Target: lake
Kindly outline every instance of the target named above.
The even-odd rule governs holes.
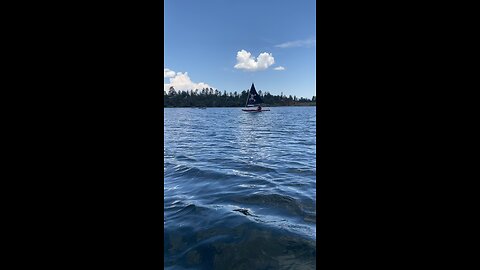
[[[241,112],[241,108],[164,108],[164,269],[316,269],[316,107],[270,107],[271,111],[256,113]]]

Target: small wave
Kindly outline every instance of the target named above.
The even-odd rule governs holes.
[[[250,212],[248,209],[235,209],[232,211],[236,211],[241,213],[245,215],[246,216],[250,216],[259,217],[255,215],[254,215],[251,213]]]
[[[287,168],[286,171],[286,173],[288,173],[296,175],[307,176],[311,176],[316,177],[316,169],[311,169],[293,168]]]
[[[275,194],[255,194],[248,196],[235,196],[231,198],[234,202],[243,204],[254,205],[258,207],[263,207],[267,206],[272,210],[271,208],[276,208],[294,215],[303,217],[308,215],[303,209],[302,205],[293,198],[289,196],[285,195]]]
[[[183,155],[179,155],[174,158],[179,161],[195,162],[197,160],[194,158]]]
[[[180,178],[185,179],[183,178],[192,179],[192,178],[199,179],[203,179],[214,180],[223,179],[235,176],[236,175],[230,175],[226,173],[216,170],[212,170],[198,167],[193,165],[180,164],[173,167],[173,172],[169,171],[169,172],[165,174],[165,177],[176,178]]]
[[[251,173],[263,173],[261,172],[270,173],[276,173],[277,171],[276,169],[266,165],[264,165],[257,163],[258,164],[250,163],[245,163],[238,168],[244,171],[247,171]]]

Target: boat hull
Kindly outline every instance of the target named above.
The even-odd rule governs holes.
[[[271,111],[268,109],[264,109],[260,110],[254,109],[242,109],[242,111],[247,112],[256,112]]]

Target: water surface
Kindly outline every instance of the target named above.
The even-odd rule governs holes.
[[[316,107],[272,107],[270,112],[254,113],[242,112],[240,108],[208,108],[203,110],[192,108],[164,108],[164,260],[166,269],[315,269],[316,241]]]

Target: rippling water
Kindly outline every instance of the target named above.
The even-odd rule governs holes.
[[[315,269],[316,243],[316,107],[272,107],[270,112],[254,113],[242,112],[240,108],[209,108],[205,110],[185,108],[164,108],[164,253],[165,269]]]

